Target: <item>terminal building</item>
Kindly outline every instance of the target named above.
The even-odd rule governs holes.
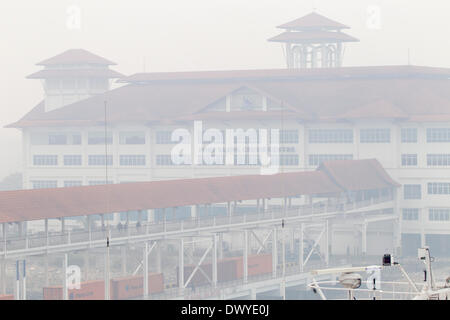
[[[7,127],[20,129],[23,135],[23,189],[53,188],[178,179],[260,174],[261,165],[252,161],[247,148],[244,162],[231,164],[199,162],[179,165],[174,163],[171,153],[177,142],[172,139],[173,130],[185,129],[194,136],[195,126],[201,124],[203,133],[213,128],[221,131],[242,129],[248,133],[253,129],[279,129],[279,172],[315,171],[324,161],[343,160],[377,159],[393,180],[401,184],[396,196],[403,252],[415,254],[417,246],[431,245],[442,253],[450,253],[450,69],[407,65],[344,67],[343,62],[344,45],[352,46],[359,40],[341,31],[350,28],[316,13],[311,14],[279,26],[284,32],[268,40],[285,44],[286,69],[142,73],[125,76],[111,69],[115,63],[82,49],[71,49],[37,64],[44,68],[28,77],[42,80],[45,98],[19,120]],[[186,206],[184,214],[195,216],[194,208]],[[123,85],[110,91],[111,81],[117,81]],[[209,144],[208,135],[203,134],[203,141]]]

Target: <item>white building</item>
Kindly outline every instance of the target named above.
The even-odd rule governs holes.
[[[172,165],[171,151],[175,144],[171,140],[171,131],[182,127],[193,133],[195,121],[202,121],[203,129],[280,129],[280,161],[283,171],[314,170],[323,160],[376,158],[396,181],[402,184],[399,202],[402,215],[403,251],[415,253],[415,248],[426,243],[438,248],[445,254],[450,254],[450,69],[410,66],[342,67],[342,42],[358,41],[340,31],[346,27],[316,14],[312,14],[282,26],[287,32],[270,40],[285,42],[288,69],[165,73],[141,73],[125,77],[107,68],[112,62],[82,50],[70,50],[40,63],[45,69],[29,77],[43,79],[45,98],[24,117],[8,127],[19,128],[23,134],[24,188],[48,188],[106,183],[105,159],[110,183],[259,173],[259,165]],[[124,86],[110,91],[108,79],[120,78]],[[107,136],[105,140],[105,109],[107,121]]]

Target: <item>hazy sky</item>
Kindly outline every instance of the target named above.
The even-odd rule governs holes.
[[[144,0],[43,0],[35,1],[26,0],[3,1],[0,5],[1,54],[0,65],[3,75],[0,79],[0,126],[16,121],[42,99],[43,91],[39,80],[27,80],[26,76],[40,69],[35,63],[71,48],[84,48],[119,64],[113,69],[125,74],[146,71],[169,71],[231,69],[284,68],[284,61],[280,43],[267,43],[267,39],[281,32],[276,26],[302,16],[312,11],[313,7],[320,13],[352,27],[347,33],[361,39],[360,43],[349,44],[346,49],[344,65],[364,65],[407,64],[409,48],[411,64],[449,67],[450,47],[448,40],[450,32],[450,1],[446,0],[229,0],[166,0],[162,1]],[[2,129],[0,131],[0,149],[5,151],[0,158],[0,178],[11,172],[20,170],[21,162],[20,132],[16,129]],[[70,15],[67,11],[72,5],[81,9],[81,29],[68,28],[67,23]],[[374,15],[368,14],[368,7],[380,7],[381,19],[380,29],[369,23]]]

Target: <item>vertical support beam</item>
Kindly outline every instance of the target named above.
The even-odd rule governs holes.
[[[1,263],[1,267],[0,265],[1,271],[0,269],[1,283],[1,294],[6,294],[6,259],[4,258],[2,258]]]
[[[181,238],[179,244],[179,273],[178,277],[179,281],[178,285],[180,290],[183,290],[184,288],[184,240],[185,239]]]
[[[244,283],[247,283],[248,281],[248,254],[249,250],[248,249],[249,243],[248,234],[248,230],[244,230],[244,244],[243,263],[243,277]]]
[[[231,214],[231,204],[229,200],[227,203],[227,216],[229,216],[230,218]]]
[[[86,217],[88,233],[89,247],[91,247],[92,236],[91,223],[91,219],[90,215],[87,215]]]
[[[15,292],[15,300],[21,300],[21,291],[20,282],[21,278],[20,267],[20,261],[18,260],[16,260],[16,275]]]
[[[127,246],[123,245],[125,246],[121,246],[121,271],[124,276],[127,274]]]
[[[272,276],[275,278],[277,275],[278,258],[277,241],[277,230],[278,229],[274,228],[272,234]]]
[[[48,287],[49,285],[49,257],[47,252],[44,257],[44,272],[45,286]]]
[[[65,253],[63,259],[63,300],[68,300],[68,288],[67,284],[68,276],[67,272],[68,264],[68,255],[69,254]]]
[[[212,283],[213,287],[217,287],[218,275],[218,268],[217,264],[218,252],[218,237],[215,233],[212,240],[213,242],[212,262]]]
[[[26,259],[22,260],[22,287],[21,285],[22,293],[22,300],[26,300],[27,299],[26,292]]]
[[[329,249],[330,244],[329,239],[329,223],[328,218],[325,222],[325,229],[326,227],[325,234],[325,243],[326,241],[325,248],[325,258],[326,266],[330,265],[329,264],[329,255],[330,247]]]
[[[145,242],[143,253],[143,293],[144,297],[147,297],[148,295],[148,277],[149,273],[148,262],[148,242]]]
[[[259,214],[261,212],[260,207],[260,199],[259,198],[255,201],[257,202],[256,206],[257,204],[257,213]]]
[[[218,257],[219,259],[223,259],[223,233],[219,233],[218,236]]]
[[[62,217],[61,220],[61,233],[64,237],[65,231],[65,217]]]
[[[304,272],[304,225],[305,224],[301,223],[300,228],[299,248],[299,258],[300,272]]]
[[[49,232],[48,223],[48,219],[45,219],[44,223],[45,225],[44,227],[45,231],[46,243],[46,247],[48,247],[49,243]]]
[[[84,253],[84,268],[85,278],[84,276],[85,281],[87,281],[89,280],[90,268],[89,255],[89,251],[87,248]]]
[[[108,233],[106,246],[105,259],[104,268],[105,266],[104,275],[105,295],[105,300],[110,300],[110,244],[111,234],[110,229],[108,229]]]
[[[365,221],[362,225],[362,254],[365,256],[367,252],[367,224]]]
[[[161,273],[162,272],[162,268],[161,251],[162,243],[163,242],[159,241],[156,247],[156,267],[157,273]]]
[[[7,245],[7,225],[6,223],[2,223],[2,229],[3,245],[3,251],[4,257],[6,257]]]

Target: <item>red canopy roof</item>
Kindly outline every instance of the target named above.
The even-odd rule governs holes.
[[[105,185],[73,187],[50,189],[7,191],[0,192],[0,222],[13,222],[97,214],[115,212],[184,206],[266,198],[275,198],[302,195],[316,195],[339,194],[346,190],[348,185],[353,190],[359,186],[359,190],[397,187],[399,185],[391,179],[376,160],[353,160],[335,166],[331,163],[327,164],[323,169],[306,172],[283,173],[272,175],[250,175],[194,179],[173,180]]]
[[[285,32],[278,35],[267,40],[269,41],[278,42],[301,43],[314,41],[315,42],[358,42],[358,39],[344,33],[340,32],[317,31],[305,32]]]
[[[281,25],[277,27],[279,28],[286,29],[301,30],[318,28],[323,29],[348,29],[349,27],[345,25],[330,19],[326,17],[315,12],[309,14],[297,19]]]
[[[69,49],[60,54],[50,58],[37,63],[37,65],[49,66],[56,65],[63,65],[86,64],[111,65],[117,65],[115,63],[95,54],[83,49]]]

